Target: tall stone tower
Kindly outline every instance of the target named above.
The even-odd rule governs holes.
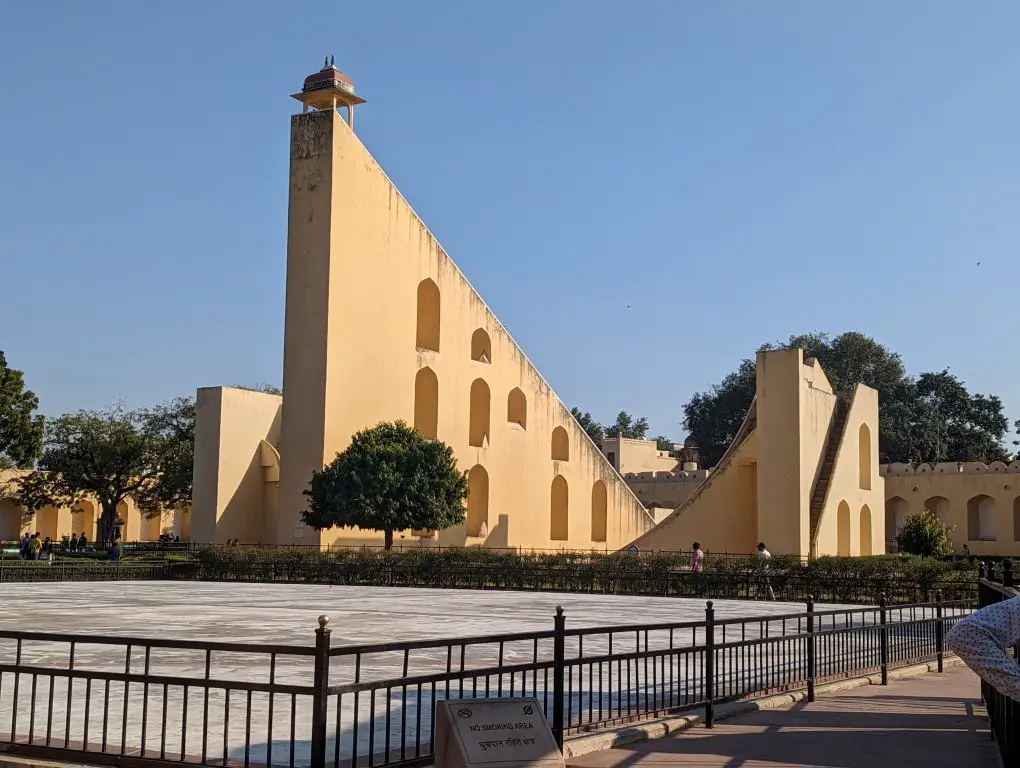
[[[627,544],[655,523],[507,332],[353,132],[353,111],[364,100],[356,95],[352,80],[327,61],[323,69],[307,77],[299,94],[304,110],[291,118],[289,197],[283,395],[280,441],[278,506],[265,525],[265,540],[311,544],[382,544],[380,532],[346,529],[315,532],[299,522],[307,500],[303,493],[313,475],[349,445],[355,433],[384,421],[403,420],[450,445],[470,484],[465,523],[445,531],[397,531],[397,542],[424,544],[616,549]]]
[[[341,186],[337,153],[353,128],[355,106],[366,101],[356,95],[353,81],[337,69],[330,58],[319,71],[306,77],[301,91],[292,96],[303,103],[302,113],[291,117],[285,328],[283,384],[287,392],[282,411],[282,445],[279,509],[275,522],[275,541],[318,544],[320,534],[300,524],[300,512],[307,507],[303,493],[313,472],[332,460],[338,444],[330,439],[337,415],[330,408],[344,397],[337,391],[339,302],[345,300],[341,284],[344,258],[350,251],[343,247],[344,231],[338,216],[342,199],[333,192]],[[346,109],[347,125],[343,125],[338,109]]]

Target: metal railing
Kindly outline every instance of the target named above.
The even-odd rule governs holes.
[[[412,766],[431,762],[437,701],[454,698],[536,696],[558,738],[665,714],[703,708],[707,727],[712,727],[718,703],[806,687],[809,700],[821,682],[878,673],[886,683],[890,668],[921,662],[943,662],[945,632],[972,608],[972,600],[889,606],[883,600],[879,606],[820,611],[808,600],[805,611],[752,618],[718,619],[710,601],[701,621],[570,628],[560,608],[549,631],[332,647],[328,619],[321,617],[313,646],[165,640],[0,630],[0,747],[10,753],[80,762],[139,766],[159,764],[330,766]]]
[[[982,699],[985,703],[992,734],[996,741],[1005,766],[1012,766],[1020,763],[1020,702],[1000,692],[982,679],[981,684]],[[1003,560],[998,582],[995,563],[981,564],[979,571],[979,606],[984,607],[1005,600],[1020,596],[1020,592],[1015,587],[1012,561]],[[1013,646],[1010,650],[1014,658],[1020,659],[1020,646]]]

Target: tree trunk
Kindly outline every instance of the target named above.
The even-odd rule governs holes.
[[[391,550],[393,542],[393,529],[384,529],[384,546],[385,550]]]
[[[102,510],[99,528],[99,540],[95,543],[104,546],[112,542],[114,528],[113,523],[117,516],[117,505],[102,501],[101,506]]]

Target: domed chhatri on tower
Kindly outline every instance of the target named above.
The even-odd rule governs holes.
[[[301,92],[291,96],[304,104],[302,112],[306,112],[311,108],[317,110],[334,109],[347,107],[347,123],[353,128],[354,105],[365,103],[365,100],[355,95],[354,83],[349,77],[336,68],[334,56],[325,58],[323,68],[305,78]]]

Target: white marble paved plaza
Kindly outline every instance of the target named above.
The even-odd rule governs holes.
[[[556,605],[564,606],[568,627],[704,620],[705,601],[688,599],[546,593],[301,585],[157,581],[129,582],[2,584],[4,610],[0,614],[0,629],[9,629],[263,643],[312,644],[317,615],[326,614],[331,618],[332,644],[365,643],[551,629]],[[802,604],[716,600],[716,618],[787,613],[803,610]]]
[[[568,628],[704,620],[705,601],[667,598],[391,588],[163,581],[159,582],[4,584],[0,630],[311,646],[319,614],[329,615],[333,646],[551,630],[556,605],[564,606]],[[244,760],[246,745],[252,762],[267,762],[267,744],[272,744],[271,763],[290,763],[291,728],[295,734],[295,765],[307,764],[311,700],[306,696],[274,695],[271,726],[269,694],[234,689],[228,701],[223,689],[192,686],[132,683],[126,692],[122,681],[76,680],[69,690],[67,676],[19,675],[16,707],[14,673],[0,674],[0,740],[14,738],[98,746],[106,732],[108,749],[130,753],[161,753]],[[330,699],[330,745],[339,731],[342,755],[348,755],[356,741],[359,753],[385,751],[387,733],[395,750],[402,735],[427,747],[431,691],[426,685],[420,707],[413,687],[406,697],[398,685],[392,693],[359,694],[356,736],[354,695]],[[207,673],[212,680],[270,682],[270,656],[194,650],[134,647],[130,654],[130,672],[198,680]],[[402,653],[368,654],[361,659],[360,682],[400,677],[403,664],[412,676],[441,672],[465,663],[469,669],[495,665],[499,646],[469,647],[463,660],[445,647],[415,651],[406,660]],[[78,642],[74,650],[74,669],[122,673],[127,668],[125,647]],[[31,639],[20,644],[20,663],[67,670],[70,643]],[[801,612],[800,604],[716,600],[716,619]],[[272,672],[274,682],[305,686],[311,683],[312,658],[277,656]],[[698,662],[682,672],[679,658],[669,683],[658,679],[656,691],[688,690],[701,679]],[[532,661],[537,648],[529,641],[501,648],[505,665]],[[334,657],[330,683],[355,682],[353,659]],[[14,663],[19,653],[16,641],[0,638],[0,664]],[[614,639],[614,651],[640,650],[642,640],[634,632]],[[606,650],[605,634],[586,640],[585,655]],[[748,625],[748,639],[764,631],[775,632],[776,622]],[[527,680],[529,690],[545,691],[542,673]],[[666,634],[652,635],[650,648],[666,647]],[[673,637],[673,647],[689,645],[693,638]],[[542,641],[538,657],[549,659],[549,642]],[[602,669],[608,688],[621,689],[607,677],[614,672]],[[568,642],[568,655],[575,653],[576,640]],[[741,669],[757,666],[752,658]]]

